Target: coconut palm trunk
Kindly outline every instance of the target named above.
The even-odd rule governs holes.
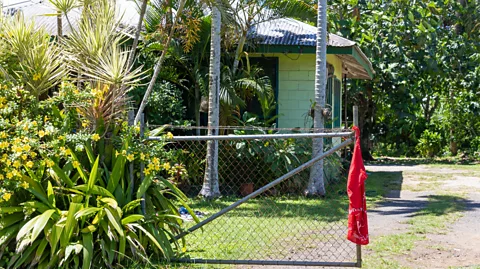
[[[221,38],[220,34],[221,24],[221,14],[217,6],[212,6],[211,23],[211,41],[210,56],[209,79],[209,99],[208,122],[208,135],[218,135],[219,116],[220,104],[220,69],[221,47]],[[218,141],[209,140],[207,143],[206,167],[203,186],[199,194],[204,197],[210,199],[220,196],[218,174]]]
[[[323,110],[325,107],[325,101],[327,78],[327,74],[326,70],[327,66],[326,57],[327,33],[327,0],[318,0],[317,32],[316,51],[316,63],[315,86],[315,98],[314,121],[314,127],[316,131],[324,128],[324,123]],[[321,160],[311,167],[309,182],[305,193],[310,196],[317,195],[325,195],[323,160]],[[323,153],[323,138],[315,138],[313,141],[313,157]]]

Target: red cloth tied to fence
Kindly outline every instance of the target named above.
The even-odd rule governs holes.
[[[347,239],[356,244],[365,245],[369,243],[368,230],[368,225],[366,207],[365,185],[365,181],[367,178],[367,174],[363,162],[360,143],[360,131],[358,127],[354,125],[353,129],[355,132],[355,141],[354,150],[349,172],[347,187],[347,192],[350,200],[349,207],[348,230]]]

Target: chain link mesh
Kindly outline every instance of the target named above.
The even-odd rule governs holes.
[[[304,193],[309,181],[309,169],[304,170],[269,190],[250,200],[198,230],[186,236],[187,250],[183,258],[192,259],[239,260],[352,262],[356,261],[355,245],[346,240],[348,211],[348,198],[346,192],[346,165],[343,157],[348,151],[342,150],[324,159],[324,173],[326,194],[322,197],[305,198]],[[185,167],[188,177],[176,184],[191,198],[191,206],[203,220],[254,191],[310,160],[312,149],[312,138],[269,139],[268,136],[260,140],[220,140],[218,164],[220,198],[209,201],[197,197],[202,187],[206,163],[207,139],[171,142],[170,149],[179,153],[179,160]],[[272,130],[242,128],[244,129],[221,129],[220,134],[269,134]],[[325,150],[341,143],[343,138],[324,138]],[[187,226],[193,226],[195,222],[187,220]],[[191,129],[192,134],[199,132]]]

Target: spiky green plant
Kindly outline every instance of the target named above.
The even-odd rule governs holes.
[[[50,41],[50,37],[43,28],[37,29],[33,23],[29,23],[25,21],[21,13],[11,18],[5,18],[0,27],[0,38],[5,45],[9,48],[11,55],[13,64],[3,68],[5,77],[25,85],[28,90],[37,98],[60,83],[67,71],[63,64],[64,58],[59,47]]]

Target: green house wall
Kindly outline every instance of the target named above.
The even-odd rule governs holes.
[[[278,57],[278,97],[277,101],[278,105],[278,128],[308,128],[312,126],[312,122],[311,118],[307,116],[314,101],[315,62],[315,54],[290,54],[286,55],[278,53],[272,53],[268,54],[250,54],[250,57]],[[342,74],[342,63],[340,59],[334,55],[327,55],[327,62],[333,66],[335,70],[334,74],[341,82]],[[332,114],[333,118],[341,119],[342,104],[341,100],[335,102],[332,91],[332,104],[338,103],[341,109],[335,109],[339,111],[339,115]],[[336,110],[332,107],[332,112]]]

